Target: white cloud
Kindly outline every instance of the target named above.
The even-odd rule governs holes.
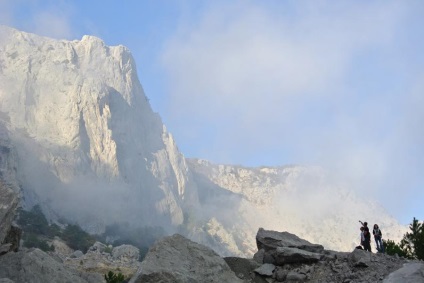
[[[421,132],[407,133],[406,140],[398,141],[401,130],[413,120],[419,125],[423,120],[422,116],[416,117],[416,113],[423,113],[422,106],[397,108],[405,98],[411,96],[408,89],[390,89],[402,76],[405,81],[414,80],[416,73],[402,74],[398,67],[411,71],[402,58],[407,50],[399,41],[405,33],[407,17],[415,8],[400,2],[387,2],[359,3],[355,1],[338,3],[324,1],[292,2],[274,9],[257,3],[242,1],[230,6],[226,4],[212,5],[206,9],[199,23],[184,22],[176,34],[165,46],[162,62],[170,81],[168,112],[163,114],[165,122],[176,136],[183,153],[221,162],[267,165],[270,160],[273,164],[288,162],[305,163],[319,163],[329,167],[353,187],[364,192],[381,195],[389,180],[394,182],[390,189],[406,181],[399,177],[392,177],[396,170],[392,163],[403,163],[410,151],[401,147],[411,143],[416,144]],[[392,155],[394,150],[401,150],[400,154]],[[385,192],[389,197],[399,193]],[[399,116],[405,118],[404,122],[397,121]]]
[[[72,39],[75,35],[73,30],[71,21],[74,10],[73,6],[68,2],[62,0],[58,1],[45,2],[38,0],[25,1],[19,0],[12,1],[8,0],[0,0],[0,12],[1,24],[7,25],[29,32],[35,33],[39,35],[60,39]]]

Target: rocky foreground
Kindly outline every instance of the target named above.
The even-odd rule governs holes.
[[[46,253],[38,249],[21,248],[8,251],[4,248],[0,260],[0,282],[94,282],[106,282],[104,275],[109,271],[123,274],[126,278],[124,282],[138,283],[219,282],[247,282],[265,283],[280,282],[351,282],[376,282],[393,283],[424,282],[424,263],[420,261],[413,261],[395,256],[376,254],[357,249],[351,252],[338,252],[327,250],[321,245],[313,244],[290,233],[265,230],[261,228],[256,234],[257,250],[253,258],[221,257],[208,247],[194,242],[178,234],[162,238],[153,245],[142,262],[138,262],[139,252],[137,248],[127,245],[112,248],[97,242],[84,254],[80,251],[73,251],[57,238],[54,242],[55,252]],[[11,247],[14,243],[7,243],[7,237],[2,243],[1,247]],[[10,230],[16,231],[16,227]]]

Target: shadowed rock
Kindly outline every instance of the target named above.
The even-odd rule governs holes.
[[[320,261],[321,255],[319,254],[303,250],[296,248],[278,247],[275,252],[274,256],[276,264],[279,265],[283,265],[287,263],[311,263]]]

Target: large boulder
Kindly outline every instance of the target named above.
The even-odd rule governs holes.
[[[91,274],[82,272],[78,272],[71,269],[67,269],[64,265],[46,253],[38,249],[33,249],[27,250],[25,249],[15,253],[14,252],[8,253],[0,257],[0,278],[7,278],[15,282],[26,282],[37,283],[54,282],[59,283],[63,282],[84,283],[88,283],[103,282],[103,277],[99,274]]]
[[[130,283],[157,283],[155,282],[168,283],[199,282],[221,283],[222,282],[242,283],[243,281],[237,277],[227,264],[224,259],[209,248],[200,244],[191,241],[178,234],[172,236],[166,237],[155,243],[150,249],[136,274],[130,281]]]
[[[287,232],[281,232],[262,229],[264,228],[259,228],[256,237],[256,241],[258,250],[264,249],[266,251],[274,250],[278,247],[283,247],[296,248],[310,252],[319,253],[323,252],[324,248],[322,245],[314,244],[302,239],[295,235]]]
[[[125,262],[135,262],[139,260],[140,255],[139,250],[137,247],[130,245],[119,245],[121,246],[114,247],[112,251],[112,256],[114,260],[119,260]]]
[[[408,263],[406,264],[401,268],[390,274],[384,279],[383,283],[396,283],[400,282],[405,283],[411,283],[424,282],[424,263],[420,262],[418,263]]]
[[[371,259],[372,253],[361,249],[356,249],[351,253],[349,254],[348,259],[349,263],[353,266],[358,267],[368,267],[371,261]]]

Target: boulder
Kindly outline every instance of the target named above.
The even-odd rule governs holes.
[[[167,283],[200,282],[220,283],[223,282],[241,283],[244,281],[239,279],[222,258],[211,249],[203,245],[193,242],[178,234],[173,234],[175,235],[163,238],[155,243],[149,250],[138,271],[129,282],[132,283],[152,283],[156,282]]]
[[[102,243],[98,241],[96,241],[88,250],[88,252],[97,252],[101,253],[105,251],[108,246],[107,245]]]
[[[57,282],[74,282],[78,283],[97,282],[103,282],[103,277],[99,274],[89,274],[75,271],[67,268],[62,264],[54,259],[46,253],[38,249],[24,249],[15,253],[8,253],[0,257],[0,278],[7,278],[15,282],[29,282],[34,283]]]
[[[119,260],[125,262],[134,262],[139,260],[140,254],[139,250],[137,247],[130,245],[122,245],[120,246],[114,247],[112,251],[112,256],[114,260]]]
[[[266,230],[260,227],[256,236],[256,241],[258,250],[264,249],[266,251],[274,250],[278,247],[285,247],[296,248],[307,251],[317,253],[321,253],[324,249],[323,245],[313,244],[303,239],[302,239],[295,235],[287,232],[279,232],[270,230]]]
[[[310,252],[305,250],[297,249],[299,248],[278,247],[273,254],[275,259],[276,265],[283,265],[288,263],[292,264],[293,263],[312,263],[317,262],[321,259],[321,254]]]
[[[371,256],[372,256],[371,252],[359,249],[356,249],[348,255],[348,260],[351,265],[357,267],[368,267],[371,261]]]
[[[254,271],[259,274],[264,276],[268,276],[270,277],[272,276],[274,271],[276,268],[276,266],[272,264],[265,263],[256,269]]]
[[[404,266],[403,267],[388,275],[383,281],[383,283],[396,283],[400,282],[405,283],[411,283],[424,282],[424,263],[420,262],[418,263],[410,263],[404,264]]]

